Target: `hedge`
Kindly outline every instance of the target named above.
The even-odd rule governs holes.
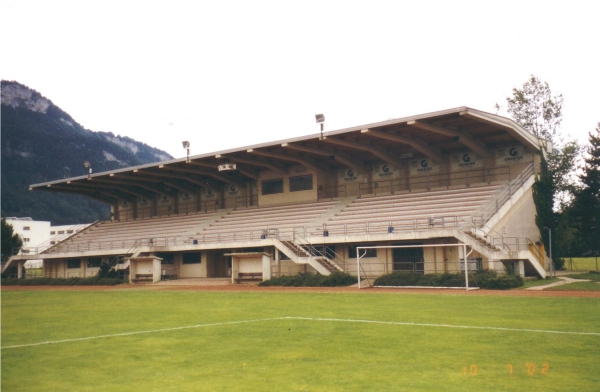
[[[332,287],[349,286],[358,282],[357,281],[356,277],[342,272],[334,272],[327,276],[318,274],[306,273],[301,273],[297,275],[289,276],[283,276],[264,281],[258,284],[260,286],[275,286],[298,287]]]
[[[464,273],[425,274],[413,272],[395,271],[395,272],[381,276],[374,281],[374,286],[414,286],[437,287],[465,287],[465,280]],[[510,275],[503,275],[499,276],[493,271],[484,271],[470,274],[469,275],[469,286],[487,289],[509,289],[519,287],[523,285],[523,280],[520,276]]]

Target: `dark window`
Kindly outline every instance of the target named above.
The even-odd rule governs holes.
[[[25,231],[29,231],[30,229],[30,227],[28,226],[24,226],[23,229]]]
[[[291,192],[307,190],[313,190],[313,177],[311,173],[310,175],[306,175],[293,177],[290,177],[290,190]]]
[[[371,258],[377,257],[377,249],[363,249],[360,251],[360,255],[364,258],[364,257]],[[357,256],[357,246],[349,246],[348,251],[349,252],[348,257],[351,258],[356,258]],[[369,244],[363,244],[361,245],[357,245],[363,247],[373,246],[375,245]]]
[[[81,264],[81,260],[79,259],[70,259],[68,260],[67,261],[67,268],[71,269],[75,269],[80,268]]]
[[[90,268],[100,267],[102,260],[101,258],[88,258],[87,261],[87,267]]]
[[[185,264],[197,264],[201,263],[201,253],[199,252],[194,252],[192,253],[183,253],[183,259],[182,263]]]
[[[262,181],[262,194],[265,195],[281,193],[283,193],[283,179],[279,178],[281,179],[278,179]]]
[[[174,254],[172,253],[156,253],[156,257],[160,258],[162,259],[161,264],[173,264],[174,260]]]

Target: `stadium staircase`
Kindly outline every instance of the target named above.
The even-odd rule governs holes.
[[[546,268],[545,257],[530,239],[525,237],[514,237],[506,236],[495,231],[491,227],[501,220],[510,209],[528,189],[532,187],[535,181],[533,164],[531,165],[507,185],[499,189],[493,197],[473,214],[470,221],[464,220],[457,232],[456,238],[490,260],[528,260],[530,264],[542,278],[546,278]]]
[[[345,265],[340,263],[339,258],[329,258],[324,254],[311,246],[293,241],[281,241],[277,239],[273,239],[275,246],[291,260],[298,264],[308,264],[318,272],[323,275],[327,275],[337,271],[345,271]]]

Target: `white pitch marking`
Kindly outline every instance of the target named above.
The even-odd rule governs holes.
[[[283,317],[283,319],[309,320],[314,321],[333,321],[340,322],[363,323],[383,324],[390,325],[417,326],[468,329],[494,330],[503,331],[528,332],[577,335],[583,335],[600,336],[600,332],[586,332],[564,331],[548,330],[526,329],[515,328],[497,327],[473,326],[469,326],[445,324],[420,323],[410,322],[403,322],[385,321],[371,320],[349,319],[323,318],[297,317],[290,316],[292,317]]]
[[[178,330],[206,327],[216,326],[231,325],[256,322],[285,319],[281,317],[277,318],[256,319],[236,321],[205,324],[201,324],[186,326],[148,330],[136,331],[113,334],[100,335],[96,336],[49,341],[35,343],[16,345],[0,347],[0,349],[7,349],[27,347],[51,344],[65,343],[113,337],[128,336],[132,335],[149,333],[173,331]]]

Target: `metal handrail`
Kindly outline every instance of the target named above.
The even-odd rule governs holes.
[[[462,185],[469,186],[475,183],[490,183],[494,181],[510,181],[511,172],[509,166],[502,166],[497,168],[485,169],[476,169],[440,174],[428,175],[413,177],[408,181],[404,178],[391,179],[378,181],[373,181],[359,184],[359,195],[385,193],[394,193],[398,191],[410,191],[418,189],[429,189],[433,187],[448,187],[456,185]]]

